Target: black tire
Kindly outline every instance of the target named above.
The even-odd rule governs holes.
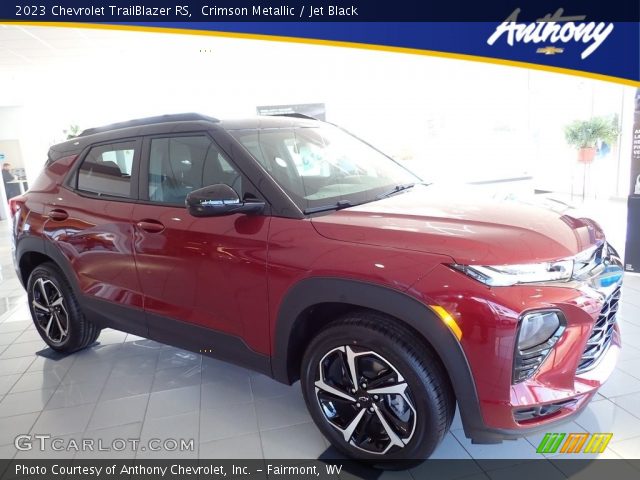
[[[40,265],[34,269],[29,277],[27,288],[29,306],[32,318],[38,332],[47,345],[54,350],[63,353],[71,353],[87,347],[96,341],[102,330],[84,316],[76,297],[65,276],[55,264],[47,262]]]
[[[356,311],[345,315],[322,330],[307,348],[302,362],[301,383],[306,404],[315,423],[336,449],[346,456],[361,460],[373,460],[392,467],[394,462],[410,460],[419,461],[429,457],[449,430],[455,411],[455,399],[445,371],[439,360],[429,348],[394,320],[380,313],[368,311]],[[386,394],[372,395],[382,387],[386,390],[398,387],[404,394]],[[359,383],[356,393],[347,390],[354,384],[351,363]],[[342,394],[346,391],[354,401],[324,390],[328,386]],[[350,428],[360,414],[360,421],[351,435]]]

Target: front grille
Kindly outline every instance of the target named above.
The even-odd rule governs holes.
[[[612,339],[621,293],[621,289],[619,286],[608,299],[603,306],[589,338],[584,352],[581,358],[577,371],[578,374],[585,372],[595,367],[602,356],[607,350],[610,345]]]

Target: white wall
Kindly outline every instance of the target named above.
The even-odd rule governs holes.
[[[20,164],[24,165],[22,161],[23,153],[20,144],[16,150],[14,141],[19,140],[22,133],[22,108],[18,106],[6,106],[0,108],[0,144],[7,143],[11,140],[14,148],[4,151],[6,156],[4,160],[0,161],[0,165],[6,161],[17,165],[16,158],[13,158],[16,154],[20,156]],[[8,218],[9,213],[7,204],[4,200],[6,195],[3,183],[0,187],[0,219]],[[4,149],[0,147],[0,152]]]

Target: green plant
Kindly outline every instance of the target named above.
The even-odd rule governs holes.
[[[66,139],[68,140],[73,138],[77,136],[80,130],[80,129],[79,125],[75,124],[71,124],[68,129],[63,130],[63,134],[66,135]]]
[[[612,117],[594,117],[588,120],[577,120],[566,126],[564,131],[566,140],[569,144],[578,148],[594,148],[599,140],[611,144],[617,139],[619,132],[617,116]]]

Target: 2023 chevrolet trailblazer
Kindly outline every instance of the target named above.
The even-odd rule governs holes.
[[[524,205],[446,200],[405,169],[370,146],[330,124],[296,117],[267,117],[227,122],[192,113],[143,119],[87,130],[77,137],[51,148],[44,170],[27,194],[12,199],[16,269],[27,291],[32,317],[45,342],[55,351],[72,352],[92,345],[106,326],[238,363],[289,384],[299,379],[309,411],[323,434],[342,452],[359,459],[418,459],[428,457],[449,429],[457,403],[466,435],[475,442],[490,443],[527,434],[580,412],[611,373],[621,345],[616,319],[622,275],[620,260],[596,223]]]

